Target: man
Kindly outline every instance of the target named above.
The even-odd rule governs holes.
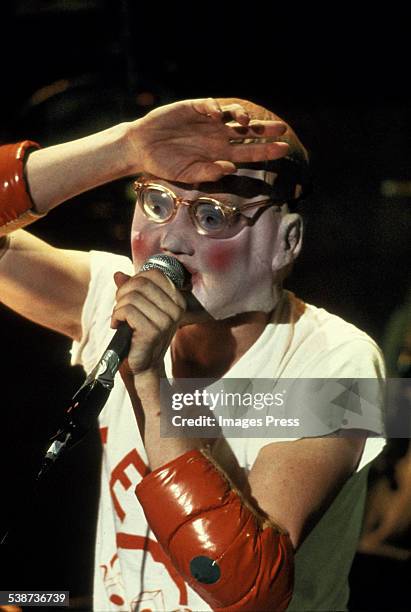
[[[0,265],[4,302],[24,315],[74,338],[73,363],[82,363],[88,372],[98,360],[119,323],[126,321],[133,331],[130,353],[99,420],[104,451],[95,564],[94,603],[96,610],[156,609],[284,610],[341,610],[347,605],[347,575],[356,545],[362,514],[366,471],[354,473],[380,450],[367,439],[367,430],[382,433],[381,419],[355,421],[355,436],[338,435],[340,426],[328,429],[335,434],[293,439],[219,439],[211,442],[198,437],[160,437],[160,383],[174,378],[381,378],[383,367],[379,351],[370,338],[341,319],[306,304],[281,288],[302,245],[302,221],[292,208],[306,188],[307,153],[294,133],[266,109],[241,100],[197,102],[200,124],[179,122],[167,142],[170,120],[163,108],[140,122],[140,136],[132,149],[136,161],[127,165],[117,154],[118,130],[29,155],[26,167],[27,179],[38,214],[78,192],[124,174],[142,172],[136,184],[137,202],[132,228],[133,266],[128,259],[105,253],[60,252],[21,232],[14,233]],[[159,252],[176,257],[191,274],[191,296],[180,291],[156,269],[138,273],[146,258]],[[221,139],[196,142],[187,156],[187,145],[207,129],[212,126]],[[221,120],[224,113],[241,125],[226,125],[223,138]],[[257,145],[259,137],[284,141]],[[318,412],[328,415],[327,403]],[[58,174],[65,167],[64,182]]]

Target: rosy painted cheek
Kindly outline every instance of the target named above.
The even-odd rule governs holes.
[[[140,265],[148,259],[152,255],[160,251],[159,245],[159,241],[152,236],[143,235],[142,232],[137,231],[133,233],[131,244],[132,250],[133,260],[136,264]]]
[[[235,252],[233,249],[232,245],[225,245],[216,243],[216,244],[212,246],[206,256],[206,261],[208,269],[215,271],[222,272],[226,271],[232,264],[235,258]]]

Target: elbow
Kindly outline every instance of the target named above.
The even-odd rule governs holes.
[[[271,611],[282,612],[286,610],[292,598],[294,581],[294,554],[292,546],[287,535],[276,533],[272,528],[268,527],[257,535],[257,542],[252,546],[245,542],[235,541],[222,554],[217,562],[220,566],[221,573],[220,582],[215,584],[215,589],[204,589],[206,585],[190,584],[207,602],[215,612]]]

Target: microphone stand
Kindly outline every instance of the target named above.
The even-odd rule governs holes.
[[[95,424],[100,413],[106,402],[114,384],[114,377],[122,361],[129,353],[132,331],[128,324],[123,322],[118,327],[111,341],[97,365],[74,396],[70,405],[66,412],[62,426],[51,439],[51,444],[44,458],[43,463],[37,477],[37,481],[44,475],[61,455],[81,441],[87,433]],[[143,265],[139,271],[155,269],[160,270],[177,288],[182,289],[188,279],[188,274],[185,268],[176,258],[161,253],[151,256]]]
[[[44,476],[60,456],[79,443],[95,425],[98,417],[106,402],[113,387],[115,375],[122,361],[129,351],[132,333],[130,328],[126,323],[122,323],[118,328],[111,342],[98,363],[72,398],[70,405],[65,413],[62,425],[50,440],[51,444],[47,451],[36,479],[38,481]]]

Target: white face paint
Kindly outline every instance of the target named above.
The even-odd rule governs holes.
[[[186,206],[180,206],[173,219],[163,224],[154,223],[146,218],[139,206],[136,206],[132,227],[131,239],[133,259],[136,270],[140,269],[145,260],[153,254],[162,252],[176,257],[192,275],[192,293],[208,313],[215,319],[223,319],[240,313],[256,311],[271,312],[278,300],[278,289],[276,284],[277,270],[273,267],[280,246],[276,238],[282,214],[270,208],[264,211],[252,227],[245,227],[236,235],[227,239],[217,239],[198,234],[191,221]],[[192,200],[201,195],[207,195],[226,203],[243,204],[260,200],[268,196],[260,195],[247,200],[232,194],[214,192],[205,194],[191,189],[186,190],[162,180],[154,181],[166,186],[178,196]],[[263,172],[247,170],[247,176],[262,178]],[[256,213],[257,208],[243,213],[251,217]],[[244,169],[237,172],[244,174]]]

